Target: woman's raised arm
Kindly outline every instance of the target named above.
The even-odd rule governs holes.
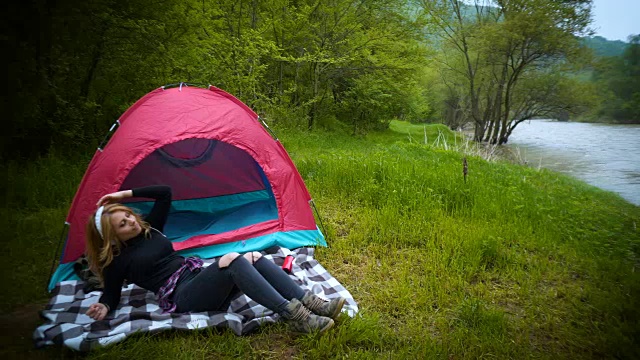
[[[156,200],[153,207],[150,212],[144,219],[153,227],[162,232],[168,216],[171,205],[172,197],[172,192],[170,186],[158,185],[150,186],[132,189],[132,195],[135,197],[152,198]]]
[[[124,191],[120,191],[108,194],[101,197],[97,203],[97,206],[101,206],[106,205],[111,203],[115,203],[119,202],[125,198],[128,198],[133,196],[133,194],[132,190],[122,190]]]

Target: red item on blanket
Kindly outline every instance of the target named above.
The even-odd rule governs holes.
[[[293,261],[294,261],[294,257],[293,255],[290,255],[286,256],[283,264],[282,267],[283,270],[288,273],[291,273],[292,269]]]

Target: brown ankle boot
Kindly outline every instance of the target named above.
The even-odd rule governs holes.
[[[330,318],[312,314],[300,301],[294,298],[290,302],[286,307],[286,311],[281,314],[284,318],[286,318],[289,325],[294,332],[303,333],[309,333],[317,331],[321,333],[329,329],[334,325],[334,321]]]
[[[342,309],[347,299],[341,297],[335,298],[329,301],[319,297],[307,291],[304,296],[301,300],[305,307],[312,311],[314,313],[318,315],[327,317],[335,319],[339,316]]]

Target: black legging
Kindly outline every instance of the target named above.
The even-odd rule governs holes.
[[[217,263],[197,270],[183,275],[174,293],[173,301],[177,304],[176,312],[193,312],[225,310],[234,294],[234,289],[238,289],[255,301],[278,314],[282,312],[292,298],[302,299],[305,293],[303,289],[299,286],[279,267],[264,257],[260,257],[253,265],[242,256],[238,256],[228,267],[220,269]]]

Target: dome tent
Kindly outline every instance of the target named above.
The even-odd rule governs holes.
[[[85,226],[101,196],[115,191],[156,184],[172,186],[173,200],[164,233],[172,241],[174,249],[184,255],[196,255],[206,258],[222,255],[231,251],[242,252],[261,250],[275,245],[290,248],[305,246],[327,246],[324,236],[317,226],[310,206],[311,198],[298,171],[281,144],[261,124],[258,115],[236,98],[220,89],[210,86],[206,89],[181,83],[176,87],[162,87],[148,93],[129,108],[117,122],[117,128],[104,148],[99,148],[90,162],[76,193],[66,219],[68,230],[59,265],[49,282],[49,290],[58,282],[73,278],[73,263],[85,253]],[[125,204],[144,214],[150,210],[153,201],[131,197]]]

